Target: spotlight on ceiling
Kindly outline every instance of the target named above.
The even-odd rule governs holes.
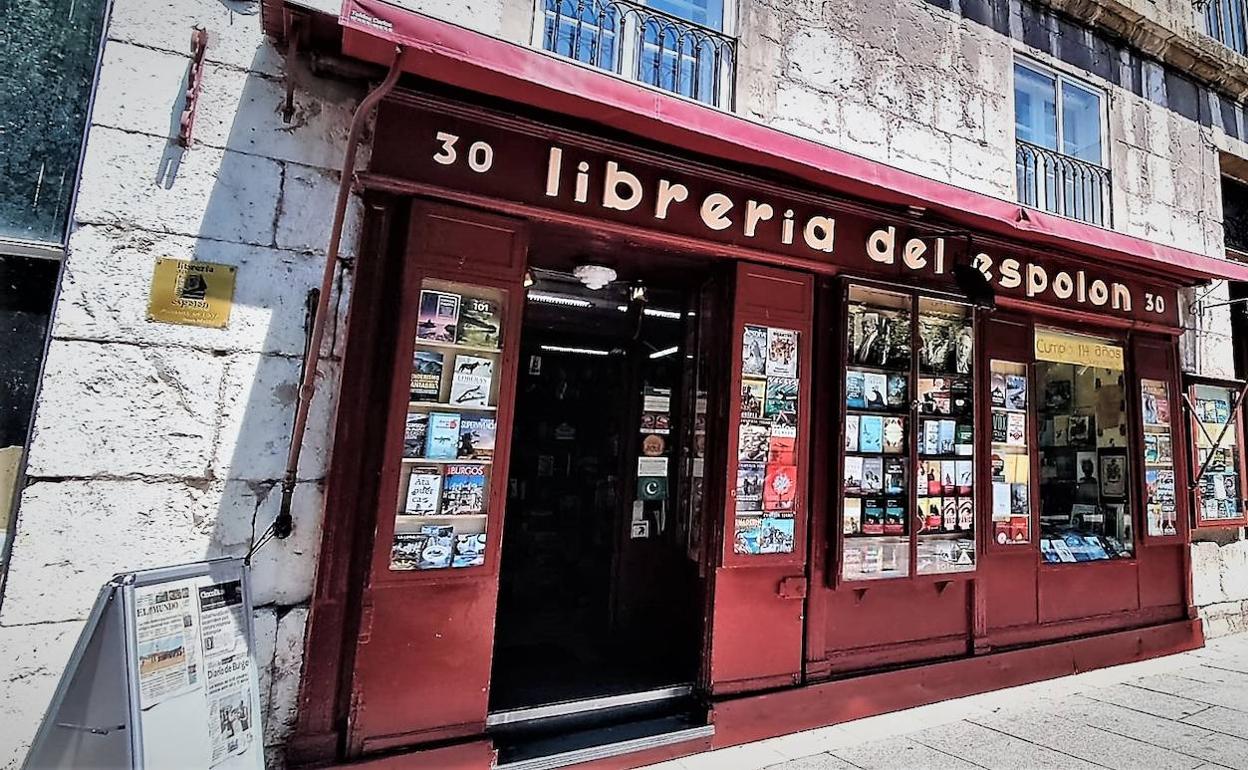
[[[610,267],[594,264],[586,264],[577,266],[572,273],[581,283],[591,290],[599,290],[605,287],[618,276],[616,271]]]

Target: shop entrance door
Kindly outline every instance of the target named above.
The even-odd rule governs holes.
[[[692,454],[686,422],[693,419],[685,394],[691,383],[686,344],[697,284],[649,282],[634,274],[592,290],[568,273],[534,268],[535,283],[527,292],[521,339],[490,697],[490,724],[498,731],[539,717],[609,715],[617,704],[676,702],[689,694],[698,674],[702,604],[698,564],[688,557],[680,500],[688,493],[677,473],[683,458]]]

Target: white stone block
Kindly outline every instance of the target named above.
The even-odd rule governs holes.
[[[222,390],[222,411],[219,417],[220,432],[213,464],[213,475],[218,478],[263,481],[281,479],[285,468],[300,381],[301,360],[295,358],[239,354],[230,358]],[[322,360],[319,370],[317,388],[311,407],[299,474],[304,479],[323,478],[332,434],[332,423],[339,368],[335,362]]]
[[[1248,599],[1248,541],[1243,540],[1230,543],[1220,548],[1220,580],[1223,593],[1229,601],[1242,601]]]
[[[833,37],[824,29],[803,29],[792,35],[785,50],[786,72],[795,80],[820,90],[842,93],[851,89],[854,81],[862,71],[862,63],[859,50],[849,41]]]
[[[320,285],[324,256],[137,230],[91,225],[78,228],[71,237],[53,329],[54,337],[191,347],[217,351],[271,353],[298,356],[304,351],[307,291]],[[219,330],[147,321],[147,306],[155,260],[160,257],[214,262],[238,266],[235,289],[228,327]]]
[[[0,627],[0,711],[0,768],[19,768],[43,717],[82,627],[81,621]]]
[[[948,136],[938,133],[931,127],[901,119],[897,119],[890,123],[889,140],[889,160],[900,167],[938,180],[944,181],[948,179],[951,153],[951,143]]]
[[[276,227],[275,242],[279,248],[325,253],[328,248],[339,185],[339,173],[291,164],[286,166]],[[352,194],[347,209],[340,254],[346,256],[357,253],[363,207],[359,197]]]
[[[203,26],[209,33],[205,56],[206,61],[224,63],[238,68],[280,75],[282,71],[282,57],[265,38],[259,21],[260,0],[123,0],[114,4],[109,29],[109,38],[142,46],[186,55],[189,62],[191,29],[196,25]]]
[[[224,551],[213,546],[220,488],[207,483],[97,479],[93,480],[35,481],[23,492],[0,624],[42,623],[85,619],[100,586],[116,572],[188,563],[205,558],[243,555],[243,548]]]
[[[258,157],[202,146],[186,151],[163,138],[132,134],[96,125],[90,130],[75,218],[79,222],[141,227],[149,230],[260,245],[274,245],[274,222],[281,189],[281,168],[278,163]]]
[[[321,539],[324,501],[320,485],[314,481],[297,484],[292,498],[293,532],[287,539],[270,539],[253,554],[252,569],[255,603],[288,606],[309,602],[313,591],[315,572]],[[281,485],[274,487],[268,499],[257,517],[257,532],[263,531],[272,521],[280,508]]]
[[[862,145],[874,147],[882,154],[888,140],[888,120],[885,115],[871,106],[860,102],[844,102],[841,107],[844,126],[843,138],[849,140],[848,149],[859,151]]]
[[[223,358],[199,351],[74,341],[54,340],[48,350],[42,387],[36,409],[34,434],[27,473],[33,477],[121,476],[135,474],[192,477],[204,477],[213,456],[213,439],[218,423],[217,409],[224,366]]]
[[[270,700],[270,709],[265,725],[265,746],[283,743],[293,729],[297,715],[297,704],[304,654],[304,641],[308,611],[300,606],[280,615],[278,621]]]
[[[1221,587],[1221,569],[1220,548],[1216,543],[1198,542],[1191,544],[1192,558],[1192,572],[1194,603],[1200,607],[1226,601],[1226,596]]]
[[[271,685],[277,633],[277,615],[275,607],[256,607],[253,611],[253,620],[254,642],[253,653],[256,661],[261,705],[261,715],[266,715],[269,710]]]
[[[952,174],[950,181],[963,187],[1000,198],[1008,198],[1013,194],[1012,179],[1012,164],[994,148],[980,142],[970,141],[954,135],[951,139],[951,153],[950,170]]]

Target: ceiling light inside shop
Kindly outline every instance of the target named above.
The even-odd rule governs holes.
[[[529,300],[546,304],[568,307],[587,308],[592,307],[593,302],[577,298],[529,291],[527,295]]]
[[[656,359],[668,356],[674,354],[679,350],[678,346],[674,346],[663,350],[659,350],[649,354],[649,359]]]
[[[550,352],[597,356],[606,356],[610,355],[610,351],[601,349],[586,348],[551,345],[540,345],[540,350]]]
[[[652,308],[645,308],[643,311],[645,315],[650,316],[674,320],[678,320],[682,318],[681,312],[668,310]]]

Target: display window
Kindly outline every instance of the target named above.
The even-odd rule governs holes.
[[[1190,430],[1193,443],[1191,485],[1195,523],[1199,527],[1238,526],[1248,523],[1244,505],[1245,489],[1241,406],[1248,384],[1233,381],[1191,378],[1184,401],[1189,416]]]
[[[1134,555],[1133,513],[1129,479],[1131,463],[1126,449],[1131,445],[1126,403],[1124,347],[1111,341],[1038,328],[1035,332],[1039,466],[1040,548],[1045,562],[1070,563],[1129,558]]]
[[[989,364],[990,374],[988,390],[991,420],[991,453],[990,460],[992,541],[1001,546],[1029,545],[1032,541],[1031,494],[1031,473],[1032,457],[1029,423],[1030,390],[1027,363],[992,359]]]
[[[421,287],[410,372],[410,398],[405,419],[400,480],[389,566],[390,571],[459,569],[485,565],[488,509],[497,425],[497,412],[505,291],[426,278]]]
[[[962,304],[853,284],[848,288],[845,322],[845,376],[841,496],[841,578],[847,582],[971,571],[975,568],[974,433],[974,330],[972,309]]]
[[[1178,523],[1173,431],[1170,411],[1171,397],[1169,384],[1163,380],[1143,378],[1140,382],[1143,460],[1146,494],[1145,505],[1147,533],[1150,537],[1164,537],[1178,534]]]

